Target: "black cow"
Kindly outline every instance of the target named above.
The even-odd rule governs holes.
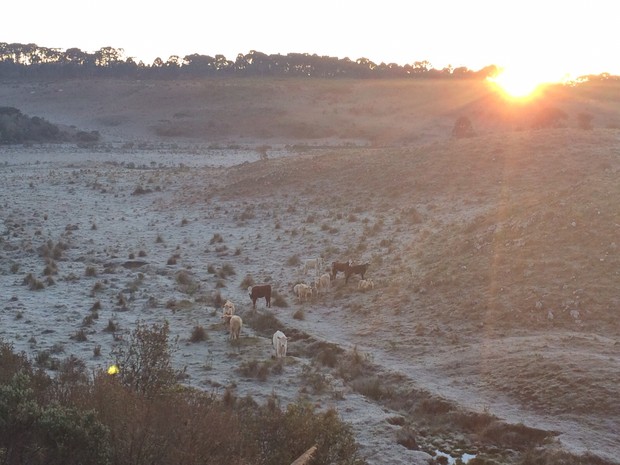
[[[271,285],[266,284],[264,285],[257,285],[248,287],[249,296],[253,303],[253,309],[256,309],[256,303],[257,299],[261,298],[265,298],[266,303],[267,307],[271,307],[270,300],[271,302]]]
[[[364,279],[364,275],[366,272],[370,264],[366,263],[364,264],[352,265],[348,266],[345,270],[345,283],[348,283],[348,280],[351,275],[355,274],[359,274],[361,277],[361,279]]]

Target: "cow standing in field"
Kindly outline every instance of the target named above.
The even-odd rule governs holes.
[[[279,330],[274,333],[272,340],[273,346],[275,350],[276,358],[282,358],[286,357],[287,347],[287,342],[288,338],[286,337],[284,333]]]
[[[351,266],[352,262],[350,259],[348,262],[332,262],[332,278],[335,280],[339,271],[340,272],[346,273],[346,270]]]
[[[316,285],[317,291],[320,295],[321,294],[328,291],[331,287],[331,276],[329,273],[325,273],[320,276],[320,277],[316,278]]]
[[[223,308],[222,319],[226,319],[235,314],[235,308],[234,303],[227,299],[223,306]]]
[[[271,285],[267,284],[263,285],[248,286],[248,290],[249,296],[253,303],[253,309],[256,310],[256,303],[257,299],[261,298],[265,298],[266,304],[267,307],[271,307],[271,294],[272,290]]]
[[[312,259],[307,259],[304,264],[304,274],[307,274],[308,270],[314,271],[315,276],[318,276],[323,266],[323,259],[320,257]]]
[[[223,321],[228,329],[229,333],[229,337],[230,341],[237,340],[239,337],[242,326],[242,320],[240,316],[227,314],[222,316]]]
[[[366,291],[370,289],[374,289],[374,284],[373,280],[369,279],[367,280],[361,279],[358,283],[358,289],[362,291]]]
[[[370,264],[368,263],[364,263],[366,264],[350,265],[345,271],[345,283],[349,283],[348,282],[349,277],[355,274],[356,274],[360,275],[362,280],[364,279],[364,275],[367,271],[368,268]]]
[[[306,300],[307,300],[312,297],[312,287],[304,283],[298,283],[293,287],[293,291],[294,293],[297,297],[299,301],[300,302]]]
[[[237,315],[232,315],[230,318],[229,328],[230,334],[230,340],[236,340],[239,338],[241,329],[242,327],[242,318]]]

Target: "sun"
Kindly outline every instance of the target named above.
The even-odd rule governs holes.
[[[511,98],[520,100],[533,98],[541,87],[545,82],[536,72],[536,70],[523,70],[506,69],[501,71],[498,75],[489,79],[503,94]]]

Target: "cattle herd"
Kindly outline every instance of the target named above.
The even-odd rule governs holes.
[[[307,301],[314,297],[328,292],[340,272],[344,274],[346,285],[352,275],[359,275],[358,290],[363,291],[374,289],[374,282],[370,279],[364,279],[370,263],[355,264],[350,260],[346,262],[332,262],[331,269],[325,269],[322,257],[305,260],[303,267],[303,273],[305,277],[309,270],[314,276],[313,281],[309,284],[301,282],[297,283],[293,286],[293,292],[299,302]],[[235,304],[227,299],[223,306],[221,318],[228,329],[230,341],[234,341],[239,338],[243,323],[242,318],[235,314]],[[267,309],[271,307],[272,286],[267,284],[248,286],[248,294],[252,302],[252,310],[256,311],[256,301],[264,297]],[[281,359],[286,357],[288,337],[281,331],[277,329],[272,338],[273,346],[276,358]]]

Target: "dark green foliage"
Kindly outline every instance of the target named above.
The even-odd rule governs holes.
[[[4,464],[65,464],[69,465],[86,463],[109,464],[108,455],[107,428],[99,421],[92,410],[83,410],[74,406],[62,405],[59,401],[67,395],[69,389],[58,388],[64,380],[74,387],[79,386],[78,379],[75,375],[75,363],[66,363],[57,383],[53,383],[43,372],[35,371],[28,360],[23,355],[16,355],[9,344],[0,343],[0,456]]]

